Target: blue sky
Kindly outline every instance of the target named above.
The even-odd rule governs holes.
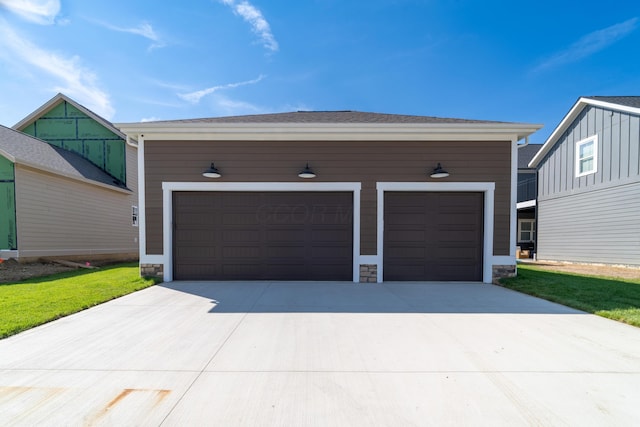
[[[10,127],[60,91],[113,122],[123,122],[250,114],[303,110],[348,110],[535,123],[546,125],[530,141],[543,142],[580,95],[640,95],[640,4],[635,0],[616,1],[614,7],[596,1],[554,1],[374,0],[362,1],[340,0],[184,0],[180,2],[161,2],[157,0],[0,0],[0,123]]]

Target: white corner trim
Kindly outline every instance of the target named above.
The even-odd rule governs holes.
[[[414,192],[434,192],[438,191],[449,192],[484,192],[484,209],[483,214],[484,220],[483,243],[483,282],[488,284],[492,282],[493,250],[494,210],[494,204],[495,182],[447,182],[443,183],[407,182],[378,182],[376,186],[377,190],[377,239],[378,257],[383,261],[384,237],[384,193],[388,191],[391,192],[401,191]],[[379,262],[377,272],[377,280],[379,283],[383,281],[383,263]]]
[[[144,159],[144,136],[140,135],[138,140],[137,153],[138,176],[138,180],[137,184],[138,188],[138,195],[139,233],[139,249],[140,263],[142,263],[143,258],[147,256],[146,249],[146,193]]]
[[[322,192],[353,192],[353,233],[352,278],[353,282],[359,282],[360,234],[360,202],[361,182],[324,182],[320,183],[310,182],[261,182],[223,183],[217,182],[213,183],[205,182],[162,182],[163,194],[163,253],[160,264],[164,264],[163,274],[165,283],[173,280],[173,191],[256,191],[311,192],[315,191]]]

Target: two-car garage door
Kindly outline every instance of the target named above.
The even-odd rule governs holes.
[[[173,233],[174,251],[174,278],[178,280],[339,280],[350,281],[353,277],[353,192],[173,192],[174,227]]]
[[[173,245],[174,279],[181,280],[334,280],[349,281],[353,279],[353,192],[245,192],[173,192]],[[384,193],[383,280],[388,281],[481,281],[483,262],[483,192],[403,192]]]

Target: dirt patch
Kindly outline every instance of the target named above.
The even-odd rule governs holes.
[[[533,265],[546,270],[588,275],[611,277],[627,279],[640,279],[640,268],[617,266],[603,265],[583,264],[567,263],[551,261],[525,261],[523,264]]]

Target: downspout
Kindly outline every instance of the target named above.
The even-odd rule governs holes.
[[[519,143],[518,148],[526,147],[525,146],[529,145],[529,136],[526,136],[525,138],[525,142],[524,144],[520,144]]]
[[[126,138],[125,140],[127,144],[128,145],[133,147],[137,149],[138,148],[138,144],[136,143],[135,145],[132,141],[133,139],[127,134],[126,133]]]

